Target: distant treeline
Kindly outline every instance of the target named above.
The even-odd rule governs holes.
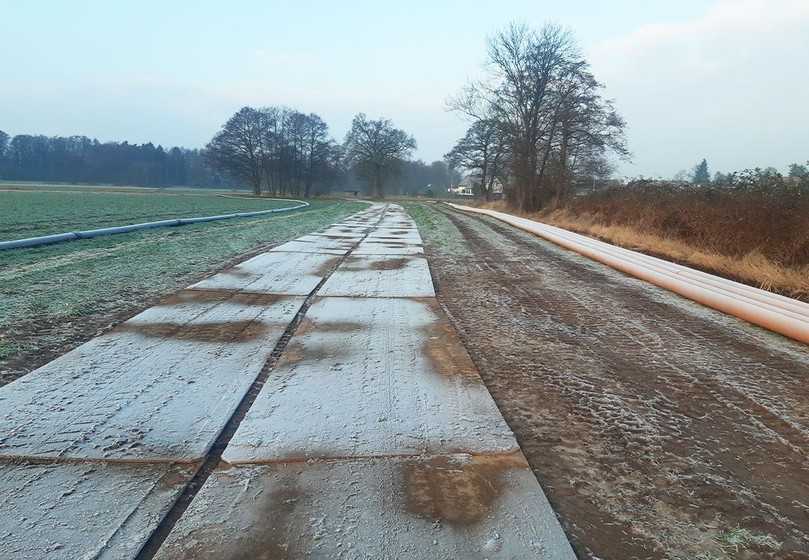
[[[221,188],[250,188],[250,180],[235,167],[221,164],[208,149],[165,148],[149,143],[137,145],[126,142],[103,142],[83,136],[51,137],[40,135],[19,135],[12,137],[0,130],[0,180],[125,185],[152,187],[183,186]],[[276,139],[258,161],[265,184],[264,192],[301,195],[349,191],[370,192],[371,188],[356,166],[343,157],[342,146],[325,135],[325,123],[315,115],[307,115],[284,109],[274,109],[279,118],[271,136],[265,131],[266,137]],[[457,183],[460,177],[441,160],[428,164],[421,161],[399,160],[388,182],[388,191],[393,194],[413,195],[426,194],[441,196],[451,184]]]
[[[201,151],[175,147],[168,149],[148,143],[139,145],[126,142],[103,142],[83,136],[51,137],[40,135],[19,135],[12,137],[0,130],[0,179],[8,180],[127,185],[151,187],[182,186],[213,187],[231,187],[237,184],[229,177],[215,170],[208,165]]]
[[[409,158],[415,146],[415,140],[386,119],[369,119],[363,114],[357,114],[343,144],[338,142],[330,135],[328,124],[316,113],[305,113],[288,107],[270,106],[256,108],[247,106],[237,111],[214,136],[204,150],[206,160],[215,168],[251,186],[255,194],[289,195],[306,197],[333,192],[352,191],[379,196],[384,193],[410,195],[439,195],[460,178],[443,160],[427,164]]]

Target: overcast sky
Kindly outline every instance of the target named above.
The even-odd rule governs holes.
[[[124,1],[0,0],[0,128],[8,133],[79,134],[110,140],[202,147],[228,117],[242,105],[283,104],[322,115],[340,140],[356,111],[389,118],[415,136],[419,144],[417,156],[428,161],[441,158],[463,132],[466,124],[444,109],[446,98],[481,71],[487,37],[513,20],[538,26],[550,20],[572,29],[597,74],[627,120],[633,163],[622,167],[622,173],[669,176],[706,156],[713,171],[772,165],[780,168],[809,158],[809,0],[615,0],[567,1],[409,0],[404,2],[358,1]]]

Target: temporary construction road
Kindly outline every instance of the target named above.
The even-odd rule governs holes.
[[[200,282],[0,390],[0,558],[231,559],[358,558],[506,558],[573,559],[573,552],[534,476],[457,335],[437,303],[420,236],[413,221],[396,205],[375,205],[325,230],[292,241]]]

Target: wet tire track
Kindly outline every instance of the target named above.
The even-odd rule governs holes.
[[[584,558],[677,558],[717,549],[714,538],[738,526],[773,536],[784,545],[781,550],[758,549],[759,558],[809,558],[809,468],[806,451],[809,446],[809,356],[803,347],[703,308],[558,248],[494,220],[436,208],[453,226],[469,251],[464,255],[443,250],[440,242],[423,229],[432,269],[442,289],[439,297],[459,329],[486,382]]]

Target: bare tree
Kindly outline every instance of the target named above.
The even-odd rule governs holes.
[[[372,193],[378,197],[384,197],[384,183],[399,162],[409,157],[412,152],[416,147],[415,139],[402,130],[395,128],[392,122],[387,119],[372,120],[367,118],[365,114],[359,113],[353,119],[351,128],[347,134],[344,144],[345,151],[349,162],[354,163],[358,169],[369,181]]]
[[[578,162],[583,159],[592,162],[603,160],[607,150],[624,159],[629,156],[623,133],[625,122],[616,111],[611,101],[603,99],[600,94],[602,86],[589,71],[588,66],[583,60],[571,65],[555,88],[555,95],[559,98],[556,118],[558,137],[552,142],[551,157],[555,158],[556,175],[550,181],[556,205],[569,194]]]
[[[489,119],[475,121],[465,134],[445,157],[452,168],[460,167],[472,171],[476,174],[480,182],[480,189],[486,201],[490,200],[494,185],[496,180],[504,180],[505,165],[508,153],[504,138],[497,121]]]
[[[506,192],[511,204],[524,211],[536,210],[554,198],[558,201],[568,193],[579,154],[593,156],[595,152],[615,151],[620,157],[629,157],[623,139],[624,123],[609,102],[602,99],[598,92],[601,86],[591,74],[571,35],[558,26],[546,25],[537,33],[523,25],[512,25],[490,40],[488,50],[488,79],[471,83],[457,97],[450,100],[450,107],[476,122],[495,121],[508,149],[510,187]]]
[[[303,149],[305,161],[305,181],[304,196],[309,197],[314,183],[323,168],[324,164],[333,156],[332,145],[328,136],[328,126],[317,114],[311,114],[306,116],[303,133],[304,137],[304,142]]]
[[[307,114],[284,107],[266,107],[259,109],[245,107],[235,114],[206,147],[206,158],[216,167],[238,179],[247,181],[259,195],[263,188],[273,194],[310,196],[314,184],[328,177],[335,178],[338,174],[340,151],[334,149],[335,143],[328,137],[328,125],[317,114]]]
[[[252,187],[255,194],[260,194],[261,190],[263,171],[262,164],[263,157],[262,148],[267,122],[261,112],[249,107],[244,107],[231,117],[206,147],[205,152],[208,161],[215,167],[225,170],[236,178],[247,181]]]

